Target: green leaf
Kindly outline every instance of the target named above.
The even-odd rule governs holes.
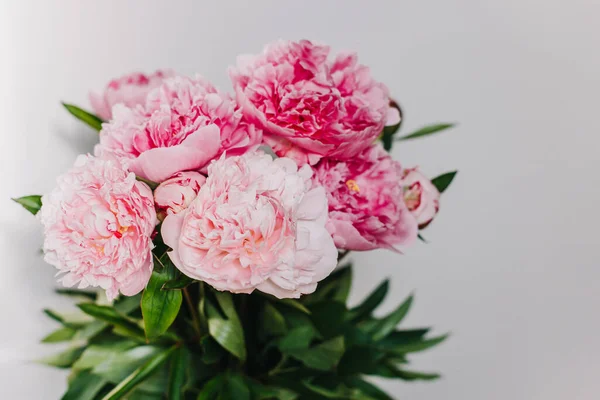
[[[237,374],[233,374],[228,377],[227,382],[225,386],[228,392],[230,400],[250,400],[250,390],[242,376]]]
[[[81,297],[89,299],[95,301],[97,297],[97,292],[77,289],[63,288],[59,288],[54,291],[58,294],[73,297]]]
[[[195,282],[195,280],[189,277],[184,274],[180,273],[178,277],[172,280],[170,280],[164,284],[163,285],[161,289],[164,290],[170,290],[183,289]]]
[[[336,271],[320,283],[315,292],[309,296],[304,297],[304,303],[309,305],[318,303],[325,300],[333,300],[341,303],[345,303],[349,294],[352,281],[352,269],[351,264]]]
[[[120,382],[128,376],[140,366],[154,357],[164,350],[160,347],[145,345],[132,348],[90,355],[89,363],[93,363],[95,355],[98,361],[94,366],[92,372],[97,375],[104,377],[111,382],[116,384]]]
[[[350,386],[359,389],[363,393],[371,397],[375,400],[394,400],[393,398],[383,391],[372,384],[364,380],[357,377],[351,377],[346,380],[346,383]]]
[[[419,338],[415,340],[409,341],[405,341],[404,343],[400,343],[396,340],[385,340],[389,338],[384,338],[382,341],[377,343],[377,346],[386,350],[394,354],[403,354],[422,351],[426,350],[435,346],[441,343],[446,340],[449,335],[444,335],[428,339],[423,339]]]
[[[167,331],[167,330],[175,320],[179,312],[182,302],[182,294],[181,290],[161,290],[164,284],[169,281],[169,276],[166,272],[159,273],[153,272],[145,290],[144,290],[141,303],[141,307],[144,323],[146,336],[149,340],[157,338]]]
[[[251,395],[253,400],[267,400],[271,399],[284,400],[295,400],[298,398],[298,394],[290,390],[279,387],[273,386],[266,386],[258,382],[252,380],[248,380],[248,385],[250,389]]]
[[[326,301],[310,306],[311,314],[310,318],[314,325],[322,336],[327,339],[340,335],[346,330],[347,310],[345,305],[341,303],[332,301]]]
[[[183,399],[183,393],[186,377],[186,371],[188,370],[189,358],[189,353],[185,347],[181,347],[175,351],[171,359],[168,392],[168,400],[179,400]]]
[[[213,364],[221,360],[226,353],[224,349],[210,336],[204,336],[200,341],[203,352],[201,359],[204,363],[209,364]]]
[[[79,359],[72,365],[72,369],[76,371],[86,370],[92,368],[94,368],[105,363],[116,363],[115,359],[118,360],[122,358],[125,351],[134,347],[138,344],[129,340],[122,340],[109,344],[95,345],[91,345],[87,347]],[[117,378],[118,382],[123,378]]]
[[[63,326],[72,328],[77,329],[93,321],[90,317],[81,312],[63,313],[59,313],[49,309],[44,309],[43,311],[47,316],[63,325]]]
[[[169,349],[163,351],[159,353],[133,372],[106,395],[103,398],[103,400],[114,400],[121,399],[133,390],[136,386],[154,373],[170,356],[176,349],[178,347],[174,346]]]
[[[39,363],[60,368],[68,368],[72,366],[77,360],[81,355],[85,349],[85,345],[80,347],[71,347],[60,353],[43,358],[37,361]]]
[[[12,200],[18,203],[34,215],[38,213],[41,208],[42,204],[42,199],[41,201],[42,196],[38,195],[29,195],[31,196],[26,196],[18,198],[12,198]]]
[[[371,314],[374,309],[379,306],[386,296],[389,289],[389,280],[387,279],[379,285],[361,304],[351,309],[348,316],[349,319],[354,321],[359,320],[363,317]]]
[[[231,293],[227,292],[213,292],[220,307],[228,318],[224,318],[212,303],[207,298],[206,305],[208,320],[209,333],[218,343],[242,361],[246,360],[246,353],[244,333],[242,326],[234,306]]]
[[[122,296],[115,302],[113,306],[116,311],[123,315],[127,315],[136,310],[139,310],[140,308],[142,293],[140,293],[134,296]]]
[[[453,123],[442,123],[440,124],[428,125],[412,133],[405,136],[400,137],[395,140],[399,141],[413,139],[422,137],[443,131],[444,130],[454,127],[456,125]]]
[[[284,353],[308,348],[311,342],[315,337],[315,331],[313,327],[309,325],[303,325],[295,328],[291,330],[283,337],[279,341],[278,348]]]
[[[104,306],[88,303],[82,303],[77,305],[83,312],[93,317],[113,325],[132,337],[140,340],[145,341],[144,331],[134,322],[127,317],[119,313],[113,308],[108,306]]]
[[[356,346],[348,349],[344,354],[338,366],[338,373],[341,375],[347,375],[364,374],[368,373],[384,359],[385,353],[376,350],[370,347],[362,346]]]
[[[343,354],[345,349],[343,336],[340,336],[324,342],[309,349],[301,350],[296,350],[289,352],[291,356],[303,362],[307,367],[323,371],[328,371],[333,369],[337,365]]]
[[[435,178],[431,181],[434,186],[435,186],[440,193],[443,193],[448,187],[451,183],[455,177],[458,171],[450,171],[452,172],[445,173]]]
[[[198,394],[197,400],[212,400],[216,399],[224,385],[225,381],[225,375],[221,374],[216,376],[204,384],[200,391],[199,396]]]
[[[102,378],[93,374],[89,371],[82,371],[76,376],[74,380],[70,382],[68,390],[60,400],[93,400],[107,382]]]
[[[304,380],[303,385],[307,388],[313,393],[319,395],[320,398],[335,399],[358,400],[374,400],[374,399],[364,394],[359,390],[354,388],[349,388],[341,383],[333,388],[327,388],[313,384],[310,380]],[[312,398],[315,395],[311,395]]]
[[[92,339],[103,331],[108,328],[108,324],[102,321],[95,320],[85,325],[81,328],[77,330],[73,340],[78,341],[82,341],[86,342]]]
[[[374,340],[379,340],[383,338],[393,331],[397,325],[401,322],[408,312],[411,306],[413,300],[413,296],[411,294],[399,307],[388,315],[377,322],[377,323],[370,332]]]
[[[259,331],[259,333],[265,336],[276,336],[285,334],[287,330],[285,319],[282,313],[269,302],[265,302],[261,314],[260,324],[261,328]]]
[[[71,340],[77,331],[75,329],[68,327],[63,327],[51,333],[41,340],[44,343],[54,343],[67,341]]]
[[[419,240],[423,242],[424,243],[428,243],[428,241],[419,233],[417,236]]]
[[[68,104],[63,102],[62,104],[67,110],[70,113],[78,119],[97,131],[101,130],[103,121],[97,116],[74,105]]]
[[[401,370],[395,370],[395,376],[400,379],[408,381],[421,380],[426,380],[426,381],[439,379],[440,375],[436,373],[427,373],[411,371]]]

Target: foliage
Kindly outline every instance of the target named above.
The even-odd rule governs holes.
[[[220,292],[201,282],[182,279],[172,268],[165,253],[155,259],[155,274],[144,292],[136,297],[122,297],[109,307],[102,295],[75,290],[59,290],[61,294],[80,300],[78,313],[66,315],[47,310],[47,314],[62,326],[46,337],[43,342],[69,342],[67,350],[39,362],[57,367],[72,369],[68,390],[62,399],[192,399],[196,400],[225,399],[270,399],[289,400],[312,399],[345,399],[376,400],[393,398],[367,381],[370,375],[409,381],[437,379],[440,375],[410,371],[407,355],[431,348],[444,340],[447,336],[427,337],[429,329],[397,329],[413,303],[412,295],[387,315],[375,317],[373,313],[389,292],[389,281],[382,282],[361,304],[348,308],[347,300],[352,278],[351,265],[341,268],[321,283],[315,293],[297,300],[283,300],[257,293],[249,295]]]

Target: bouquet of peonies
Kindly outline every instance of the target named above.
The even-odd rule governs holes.
[[[413,244],[438,212],[440,195],[452,181],[455,171],[430,180],[415,168],[404,168],[387,154],[394,141],[420,137],[449,128],[450,124],[433,125],[398,138],[401,112],[383,84],[374,80],[352,52],[329,58],[329,47],[305,41],[295,42],[280,41],[267,46],[259,56],[242,56],[229,72],[236,95],[222,93],[200,76],[189,78],[170,71],[128,75],[110,82],[103,94],[90,96],[95,115],[67,103],[67,110],[100,133],[93,155],[79,155],[73,167],[58,179],[56,189],[45,195],[14,199],[38,217],[44,228],[44,259],[57,268],[65,288],[57,291],[77,299],[77,313],[45,312],[62,326],[42,340],[47,343],[70,342],[65,351],[41,361],[55,367],[71,369],[68,390],[62,399],[368,399],[391,399],[364,377],[377,376],[407,380],[431,380],[439,375],[408,370],[407,354],[434,347],[446,337],[427,337],[428,329],[396,329],[412,304],[412,296],[383,318],[372,315],[389,290],[386,280],[361,303],[350,308],[346,303],[351,284],[352,268],[342,262],[349,251],[385,248],[395,251]]]

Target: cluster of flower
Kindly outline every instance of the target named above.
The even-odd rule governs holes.
[[[58,187],[44,197],[39,215],[45,229],[44,258],[60,270],[64,285],[95,286],[105,289],[109,298],[140,293],[148,283],[153,269],[152,250],[158,240],[168,246],[171,261],[185,275],[232,293],[248,293],[257,290],[285,299],[313,292],[319,282],[337,267],[338,250],[394,249],[414,243],[419,229],[427,225],[438,211],[439,191],[416,169],[405,169],[388,154],[377,140],[386,126],[399,124],[399,110],[391,106],[387,87],[371,78],[368,68],[357,63],[356,54],[340,54],[331,61],[328,47],[307,42],[278,42],[267,46],[260,55],[239,57],[236,67],[230,70],[235,96],[225,95],[201,77],[188,78],[166,70],[147,75],[136,73],[112,81],[102,95],[92,95],[93,110],[104,120],[94,155],[80,155],[72,169],[58,179]]]

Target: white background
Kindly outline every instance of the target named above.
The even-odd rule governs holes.
[[[402,256],[382,251],[357,256],[356,283],[352,298],[356,300],[389,275],[394,288],[382,311],[388,311],[413,290],[417,299],[405,326],[435,326],[435,333],[453,332],[450,340],[439,348],[413,356],[415,370],[440,371],[444,378],[432,384],[385,382],[386,389],[401,399],[514,400],[600,399],[600,359],[598,298],[600,279],[598,258],[599,180],[600,9],[598,1],[570,0],[307,1],[188,2],[128,1],[1,1],[0,12],[0,136],[0,220],[2,273],[0,279],[0,391],[5,399],[58,399],[65,388],[65,373],[27,362],[53,350],[36,342],[56,325],[41,314],[42,307],[62,308],[68,304],[53,294],[54,270],[40,259],[41,234],[37,221],[7,198],[50,190],[57,175],[67,170],[78,153],[89,151],[95,140],[94,133],[73,120],[59,105],[60,99],[87,106],[87,89],[100,89],[112,78],[128,71],[172,67],[184,74],[200,72],[224,90],[230,89],[225,67],[234,63],[237,54],[261,51],[263,44],[278,38],[309,38],[330,44],[334,50],[355,49],[376,78],[386,83],[405,110],[404,133],[431,122],[458,121],[459,127],[440,136],[397,146],[393,154],[407,166],[418,164],[431,176],[456,168],[461,172],[443,199],[440,216],[425,233],[431,244],[417,244]]]

